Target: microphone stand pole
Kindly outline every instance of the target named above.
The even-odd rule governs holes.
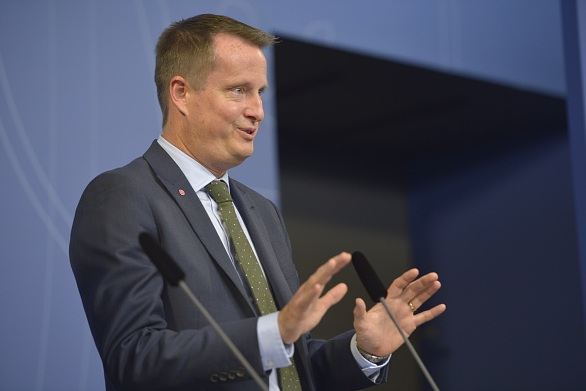
[[[178,285],[185,293],[203,315],[236,357],[251,375],[263,391],[269,391],[268,387],[248,361],[239,350],[203,305],[197,298],[182,279],[178,284]]]
[[[380,297],[379,300],[386,310],[388,314],[397,328],[403,339],[406,345],[410,350],[412,355],[419,366],[430,385],[434,391],[440,391],[437,385],[428,371],[426,367],[416,351],[408,338],[400,326],[397,320],[392,312],[388,306],[384,297]]]

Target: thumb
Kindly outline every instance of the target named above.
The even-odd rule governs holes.
[[[355,303],[355,308],[354,306],[353,314],[355,319],[353,320],[357,321],[363,318],[366,314],[366,305],[363,299],[359,298],[356,298]]]

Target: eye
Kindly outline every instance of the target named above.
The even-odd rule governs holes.
[[[235,92],[237,94],[243,94],[244,92],[244,88],[240,87],[235,87],[234,89],[233,87],[233,92]]]

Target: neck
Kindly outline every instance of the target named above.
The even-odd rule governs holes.
[[[181,151],[186,155],[192,159],[196,161],[205,168],[217,178],[220,179],[226,174],[226,170],[222,171],[214,169],[200,159],[193,153],[187,148],[185,144],[180,137],[177,136],[175,132],[171,131],[165,127],[163,131],[161,136],[168,142],[175,147]]]

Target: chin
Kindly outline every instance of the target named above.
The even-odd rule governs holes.
[[[239,153],[239,158],[243,161],[253,155],[253,151],[254,152],[252,147],[251,147],[244,150]]]

